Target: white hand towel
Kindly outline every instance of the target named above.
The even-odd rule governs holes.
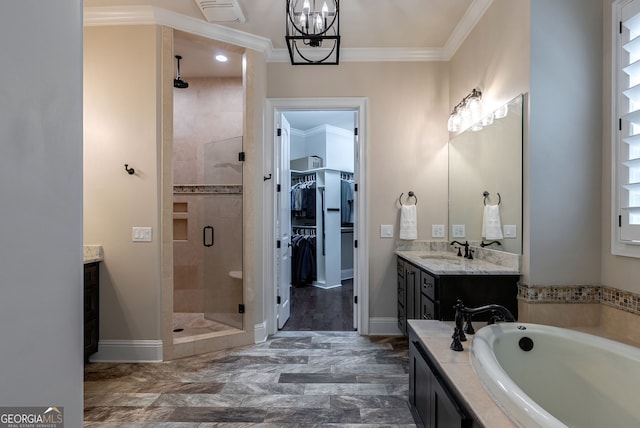
[[[400,239],[411,240],[417,239],[417,210],[416,205],[402,205],[401,210],[400,227],[400,231],[399,235]]]
[[[501,225],[499,205],[485,205],[482,226],[482,236],[487,239],[503,239],[502,227]]]

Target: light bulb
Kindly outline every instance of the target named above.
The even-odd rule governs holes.
[[[496,119],[500,119],[506,117],[508,113],[508,106],[509,105],[505,104],[504,105],[498,108],[494,113],[494,115]]]
[[[449,132],[456,132],[458,131],[457,126],[455,119],[455,115],[452,113],[449,117],[447,124],[447,128]]]
[[[303,4],[303,13],[305,14],[309,14],[310,10],[310,4],[309,0],[305,0]]]
[[[480,121],[482,117],[482,104],[480,96],[474,96],[469,99],[467,104],[467,108],[469,112],[470,116],[470,121],[473,123]]]
[[[471,116],[469,110],[465,107],[467,106],[463,106],[460,110],[459,114],[460,122],[460,128],[463,130],[467,128],[468,128],[471,123]]]
[[[489,126],[493,124],[494,118],[494,116],[492,112],[491,114],[487,115],[483,118],[481,122],[482,126]]]
[[[300,16],[299,23],[301,29],[304,30],[305,30],[306,26],[306,16],[303,12]]]
[[[326,19],[328,15],[328,7],[326,1],[323,3],[322,10],[322,16]]]
[[[319,13],[316,17],[315,21],[316,33],[321,33],[323,30],[323,20],[320,14]]]

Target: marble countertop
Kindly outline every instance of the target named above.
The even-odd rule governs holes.
[[[500,264],[480,258],[475,258],[471,260],[457,256],[455,252],[443,251],[419,250],[396,250],[395,254],[412,263],[417,266],[437,275],[519,275],[520,271],[518,266]]]
[[[468,340],[463,342],[464,350],[460,352],[456,352],[449,349],[452,340],[451,336],[454,328],[453,323],[427,320],[408,320],[409,326],[416,334],[424,346],[435,359],[441,370],[451,381],[459,396],[473,413],[478,421],[487,427],[498,428],[513,428],[517,427],[489,395],[481,384],[474,371],[470,359],[469,351],[473,338],[472,334],[467,336]]]
[[[101,245],[83,245],[83,260],[84,264],[92,263],[95,262],[99,262],[103,260],[103,249]]]

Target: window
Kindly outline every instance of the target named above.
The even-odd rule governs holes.
[[[640,257],[640,0],[616,0],[613,5],[614,28],[613,43],[613,88],[614,124],[612,181],[613,185],[613,203],[612,252],[615,254]]]

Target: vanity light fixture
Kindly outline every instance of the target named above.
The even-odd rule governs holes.
[[[318,0],[317,5],[315,0],[286,0],[286,33],[285,38],[292,65],[311,65],[318,64],[335,65],[339,64],[339,49],[340,45],[339,22],[339,0]]]
[[[475,131],[482,129],[483,108],[482,103],[482,93],[474,88],[469,94],[462,99],[462,101],[455,106],[448,120],[447,127],[450,132],[456,132],[464,130],[471,126],[471,129]]]

